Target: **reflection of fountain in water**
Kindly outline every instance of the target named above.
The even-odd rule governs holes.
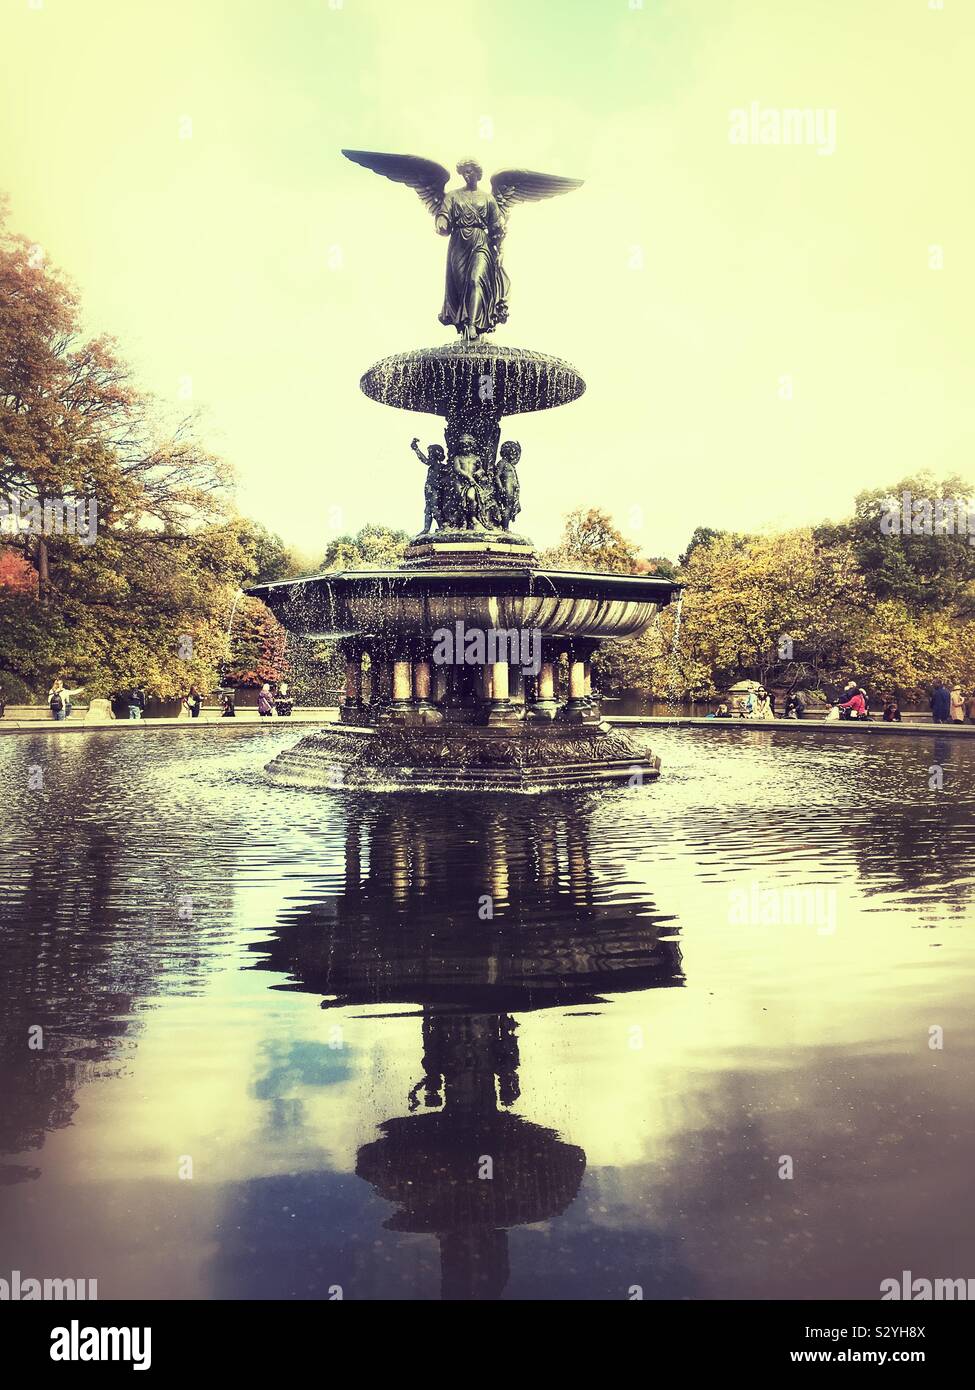
[[[385,1224],[390,1230],[437,1235],[441,1254],[441,1292],[444,1299],[498,1298],[509,1278],[508,1229],[559,1217],[577,1195],[585,1168],[584,1150],[561,1140],[554,1132],[498,1107],[513,1105],[519,1097],[517,1027],[509,1015],[425,1013],[423,1020],[423,1077],[410,1096],[410,1114],[381,1124],[381,1138],[360,1148],[355,1172],[398,1208]],[[415,1113],[421,1088],[427,1113]]]
[[[282,912],[271,941],[253,945],[264,957],[256,968],[288,973],[291,988],[323,995],[322,1008],[384,1004],[397,1017],[406,1003],[422,1009],[420,1077],[403,1100],[407,1113],[383,1122],[378,1138],[360,1148],[355,1172],[396,1208],[384,1224],[388,1230],[436,1235],[440,1246],[442,1296],[447,1299],[498,1298],[509,1276],[508,1230],[561,1216],[577,1196],[587,1162],[582,1149],[510,1109],[519,1102],[521,1058],[514,1014],[555,1005],[602,1005],[604,993],[683,985],[674,925],[620,879],[595,870],[590,849],[590,807],[568,798],[547,798],[544,809],[474,806],[464,797],[431,803],[429,799],[348,802],[343,886],[338,893]]]
[[[426,798],[405,795],[394,800],[347,800],[343,891],[281,913],[273,939],[254,947],[267,955],[258,968],[287,972],[297,988],[328,996],[326,1007],[412,1003],[479,1012],[512,1012],[557,1003],[597,1002],[603,992],[681,984],[681,959],[671,919],[655,911],[642,891],[593,868],[589,838],[590,808],[554,794],[542,804],[520,804],[517,814],[503,801],[475,805],[462,796],[431,803]]]

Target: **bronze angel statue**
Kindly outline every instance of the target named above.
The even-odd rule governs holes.
[[[444,305],[439,316],[441,324],[452,325],[470,341],[507,320],[509,283],[502,261],[501,249],[508,210],[516,203],[543,199],[578,188],[584,181],[517,169],[500,171],[492,176],[490,194],[477,188],[483,171],[475,159],[464,160],[456,166],[465,183],[463,188],[447,190],[449,171],[438,163],[420,157],[344,149],[342,153],[355,163],[414,189],[435,219],[437,233],[449,237]]]

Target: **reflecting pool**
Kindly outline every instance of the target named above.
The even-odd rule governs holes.
[[[97,1278],[99,1298],[567,1298],[876,1298],[885,1277],[975,1277],[971,1220],[975,835],[972,743],[935,737],[830,740],[771,729],[651,730],[663,776],[648,787],[528,798],[306,793],[267,784],[262,766],[307,729],[269,728],[14,735],[0,739],[3,856],[0,868],[0,1276]]]

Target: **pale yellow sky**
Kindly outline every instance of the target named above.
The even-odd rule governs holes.
[[[751,530],[843,515],[858,487],[883,485],[924,466],[972,477],[973,206],[968,172],[975,62],[975,11],[968,0],[815,0],[578,0],[143,0],[0,0],[0,144],[13,221],[77,280],[92,329],[115,331],[144,384],[177,406],[190,378],[207,440],[238,467],[240,507],[316,556],[333,533],[372,520],[419,529],[423,478],[408,442],[437,439],[437,420],[377,407],[357,391],[360,373],[385,354],[451,340],[439,323],[445,245],[415,195],[343,160],[341,146],[420,154],[449,165],[473,152],[490,172],[515,165],[585,178],[582,191],[512,211],[506,248],[512,315],[494,340],[568,357],[588,381],[587,395],[563,410],[512,419],[504,434],[522,440],[523,531],[546,544],[571,506],[601,504],[650,553],[677,553],[698,523]],[[731,143],[731,111],[756,103],[765,112],[800,107],[835,114],[835,146]]]

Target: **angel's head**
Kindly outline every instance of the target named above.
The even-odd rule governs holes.
[[[503,459],[516,465],[520,461],[521,453],[521,444],[517,441],[505,441],[500,448],[500,455]]]
[[[433,463],[442,463],[445,457],[445,451],[442,445],[434,443],[429,446],[428,453],[428,459]]]
[[[464,159],[456,167],[456,172],[463,177],[468,188],[472,189],[476,187],[483,174],[482,166],[474,159]]]

